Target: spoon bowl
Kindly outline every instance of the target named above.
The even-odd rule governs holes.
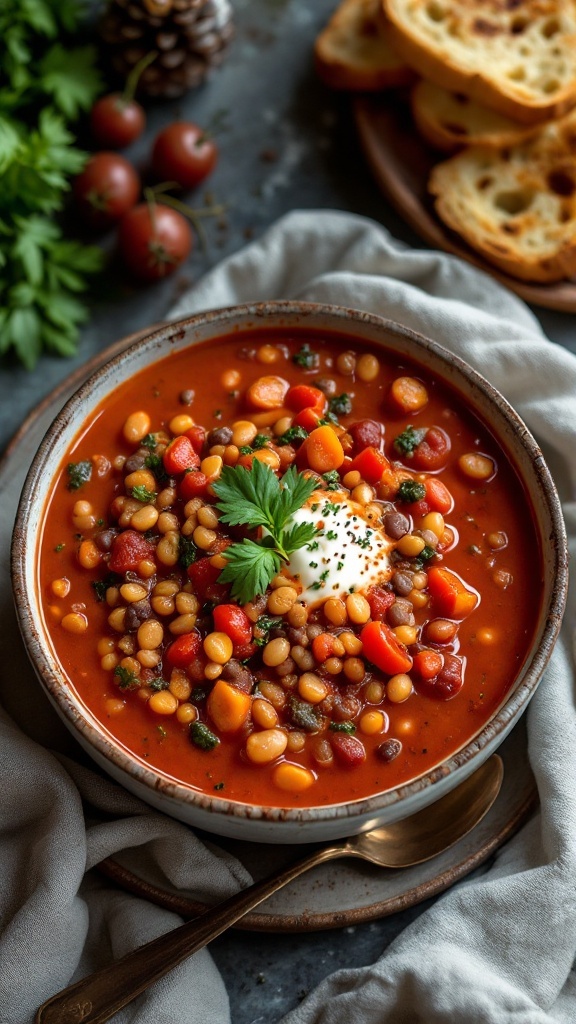
[[[257,882],[176,929],[138,948],[121,959],[67,988],[44,1003],[37,1011],[34,1024],[56,1024],[80,1022],[84,1024],[102,1024],[143,991],[188,957],[202,948],[274,893],[310,869],[330,860],[345,857],[355,857],[384,868],[403,868],[429,860],[451,847],[471,831],[487,814],[497,797],[503,781],[503,764],[499,755],[492,755],[476,772],[437,801],[407,818],[321,847],[270,878]]]

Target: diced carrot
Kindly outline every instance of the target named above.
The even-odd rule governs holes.
[[[444,662],[444,657],[440,652],[429,649],[420,650],[414,657],[413,666],[415,672],[424,680],[429,680],[436,677],[442,669]]]
[[[428,588],[432,599],[434,613],[443,615],[449,618],[462,619],[472,612],[478,603],[479,598],[475,592],[468,589],[460,578],[452,571],[439,566],[433,566],[428,571]]]
[[[318,410],[312,407],[309,407],[302,410],[295,415],[293,421],[293,426],[297,426],[301,427],[310,433],[319,426],[322,417]]]
[[[300,384],[291,387],[286,394],[285,399],[286,406],[293,412],[299,412],[304,409],[313,408],[317,410],[320,414],[326,410],[327,406],[327,399],[323,392],[319,389],[307,384]]]
[[[214,625],[215,630],[226,633],[230,638],[234,645],[248,643],[252,638],[252,626],[247,614],[242,608],[237,605],[231,604],[223,604],[215,606],[213,613]]]
[[[312,640],[312,652],[314,657],[317,662],[322,663],[334,654],[334,643],[336,639],[335,635],[330,633],[321,633]]]
[[[364,626],[360,634],[360,639],[363,645],[363,654],[365,658],[374,664],[384,672],[390,675],[407,672],[412,666],[412,659],[404,645],[400,643],[388,625],[380,621],[371,621]]]
[[[384,472],[392,469],[389,460],[383,452],[369,445],[361,451],[352,461],[350,470],[359,472],[363,480],[370,484],[375,484],[380,482]]]
[[[207,701],[207,711],[219,732],[230,733],[239,731],[247,720],[250,712],[252,700],[251,696],[222,679],[218,679],[210,692]]]
[[[275,375],[266,375],[259,378],[250,385],[247,391],[247,400],[252,408],[268,410],[283,406],[284,398],[289,388],[288,382],[284,379]]]
[[[250,420],[258,428],[270,426],[277,422],[278,420],[291,415],[290,410],[283,406],[281,407],[259,412],[250,413]]]
[[[393,411],[399,414],[406,415],[420,411],[428,403],[428,391],[422,382],[415,378],[402,376],[393,381],[388,397],[388,402]]]
[[[305,465],[319,473],[323,473],[338,469],[344,461],[344,452],[338,437],[330,425],[324,425],[314,429],[300,447],[297,459],[299,464]]]
[[[453,497],[448,489],[442,481],[434,477],[430,477],[423,482],[426,489],[426,500],[429,506],[430,510],[439,512],[445,514],[452,510],[454,503]]]

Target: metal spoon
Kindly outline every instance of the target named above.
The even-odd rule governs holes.
[[[70,986],[44,1003],[36,1012],[35,1024],[102,1024],[153,983],[195,952],[199,950],[275,892],[311,868],[329,860],[344,857],[357,857],[382,867],[398,869],[429,860],[459,841],[485,816],[497,797],[503,778],[503,765],[499,756],[494,755],[469,778],[436,802],[404,820],[342,840],[317,850],[274,876],[256,883],[170,932],[142,946],[115,962]]]

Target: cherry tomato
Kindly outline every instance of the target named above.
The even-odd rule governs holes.
[[[141,136],[145,128],[146,118],[143,107],[134,99],[126,99],[122,93],[112,93],[99,98],[92,108],[90,116],[90,129],[94,138],[99,145],[115,149],[121,149],[129,145]]]
[[[73,184],[73,193],[82,216],[94,227],[103,228],[110,226],[121,219],[137,202],[140,192],[140,179],[132,164],[123,157],[115,153],[103,151],[95,154],[89,159],[83,171],[78,175]]]
[[[120,254],[126,266],[138,278],[145,281],[151,281],[163,278],[172,273],[187,257],[192,249],[193,239],[190,227],[184,216],[166,205],[142,203],[129,211],[122,220],[119,227],[118,241]]]
[[[193,188],[205,179],[213,170],[217,162],[218,152],[216,145],[203,129],[191,122],[174,122],[161,131],[155,139],[152,154],[152,171],[158,179],[164,181],[175,181],[185,189]]]

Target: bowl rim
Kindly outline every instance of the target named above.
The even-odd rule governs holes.
[[[87,365],[91,372],[60,409],[45,434],[29,467],[20,497],[11,546],[11,574],[17,618],[29,657],[49,698],[78,739],[138,784],[173,801],[215,816],[299,824],[369,817],[419,794],[474,761],[476,755],[491,748],[505,737],[515,719],[524,712],[543,674],[559,634],[567,596],[568,576],[568,548],[564,520],[557,490],[537,442],[517,412],[494,386],[467,362],[440,343],[400,323],[362,310],[326,303],[289,300],[272,300],[221,307],[185,316],[151,328],[94,368],[94,360]],[[393,789],[346,802],[290,808],[245,803],[202,792],[147,765],[112,736],[67,683],[68,678],[50,651],[50,645],[42,642],[43,626],[39,595],[34,587],[39,621],[35,618],[26,583],[26,551],[33,492],[39,472],[48,464],[52,441],[66,431],[67,424],[90,396],[99,378],[122,370],[134,355],[146,350],[153,356],[154,349],[185,336],[189,330],[220,328],[213,340],[260,328],[268,316],[298,317],[297,330],[318,326],[306,323],[306,317],[332,319],[328,332],[353,337],[356,324],[382,331],[383,348],[396,335],[416,350],[406,353],[418,363],[418,352],[429,352],[434,360],[447,364],[461,381],[476,388],[510,426],[519,447],[525,450],[551,529],[550,540],[554,539],[554,570],[545,618],[537,631],[541,634],[536,648],[515,678],[515,685],[491,719],[464,746],[434,768]],[[458,384],[445,378],[444,383],[456,390]],[[118,379],[108,384],[115,389],[122,382]],[[169,357],[169,348],[156,361]],[[540,609],[539,625],[545,608]],[[486,417],[475,411],[484,423]]]

